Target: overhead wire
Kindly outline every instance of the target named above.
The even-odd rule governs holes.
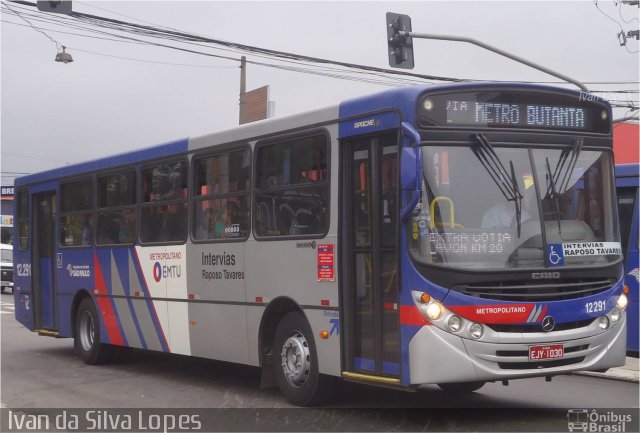
[[[385,79],[406,84],[417,84],[442,79],[457,81],[478,81],[471,79],[429,76],[426,80],[422,74],[407,74],[403,72],[357,65],[361,70],[348,70],[328,67],[324,64],[310,66],[310,59],[319,60],[311,57],[253,47],[237,43],[216,40],[203,36],[185,33],[168,27],[163,30],[156,27],[142,26],[117,20],[85,14],[80,14],[76,12],[70,17],[61,17],[55,14],[47,14],[49,22],[55,22],[56,25],[69,26],[71,20],[78,20],[86,26],[71,25],[75,28],[90,32],[98,32],[104,35],[109,35],[123,41],[134,43],[152,45],[203,55],[235,61],[239,59],[226,56],[222,56],[129,37],[87,27],[92,26],[110,30],[131,33],[139,36],[162,39],[214,49],[245,53],[255,56],[269,59],[273,61],[295,63],[302,66],[290,67],[248,60],[247,63],[296,72],[309,73],[326,76],[380,84],[380,80],[366,79],[362,80],[343,74],[373,74]],[[639,81],[603,81],[585,82],[589,84],[607,84],[611,85],[626,84],[637,84]],[[221,43],[228,48],[212,47],[196,41],[206,41],[210,43]],[[566,83],[558,81],[514,81],[525,83]],[[143,22],[150,23],[93,5],[93,7]],[[169,62],[157,62],[139,59],[127,58],[124,60],[143,61],[163,64],[172,64]],[[32,7],[36,5],[23,1],[13,3]],[[328,63],[334,63],[344,67],[345,63],[319,59]],[[198,65],[173,64],[177,66],[192,66],[199,67]],[[625,93],[619,90],[606,91],[601,92]],[[405,75],[404,77],[396,75],[389,77],[389,73]],[[499,82],[508,80],[481,80]],[[91,54],[104,55],[93,51]],[[354,66],[348,62],[347,67]],[[406,75],[415,77],[409,79]],[[272,58],[276,52],[276,59]],[[390,85],[387,81],[382,83]],[[293,59],[305,59],[303,61]]]
[[[624,29],[620,22],[616,20],[603,11],[598,5],[598,0],[593,0],[593,3],[598,11],[603,15],[613,22],[618,25],[622,33],[624,34]],[[639,52],[640,52],[640,48],[639,50],[631,51],[627,45],[625,40],[625,44],[622,44],[625,48],[627,52],[631,54],[635,54]]]

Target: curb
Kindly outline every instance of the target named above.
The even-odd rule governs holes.
[[[639,368],[639,358],[626,357],[626,362],[624,366],[612,368],[604,373],[585,371],[576,372],[576,374],[606,379],[610,379],[636,383],[640,383]]]

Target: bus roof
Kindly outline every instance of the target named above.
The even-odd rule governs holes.
[[[582,95],[580,91],[543,85],[523,83],[467,82],[464,83],[432,84],[394,89],[344,101],[339,106],[333,106],[285,117],[262,120],[223,131],[192,138],[185,138],[146,148],[53,169],[21,177],[15,180],[16,187],[42,182],[62,177],[78,176],[86,173],[140,163],[152,159],[172,156],[217,144],[228,143],[259,137],[263,137],[301,127],[336,120],[340,118],[394,107],[403,111],[404,121],[414,121],[417,97],[427,90],[442,91],[454,91],[500,89],[551,91],[576,96]]]

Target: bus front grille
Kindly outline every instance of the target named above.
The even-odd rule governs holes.
[[[501,369],[511,370],[522,369],[541,369],[555,367],[565,366],[580,363],[584,361],[585,357],[576,357],[578,358],[561,359],[557,360],[545,361],[521,362],[499,362],[498,365]]]
[[[458,288],[454,288],[467,295],[479,298],[505,301],[522,302],[532,302],[555,301],[574,299],[595,295],[611,288],[615,282],[608,279],[583,279],[579,280],[561,280],[551,283],[543,283],[537,284],[508,282],[466,285]]]
[[[487,324],[485,325],[497,332],[512,333],[526,333],[545,332],[542,328],[542,323],[536,323],[534,324]],[[554,328],[553,332],[580,328],[589,326],[595,319],[591,318],[586,320],[562,323],[557,323]]]

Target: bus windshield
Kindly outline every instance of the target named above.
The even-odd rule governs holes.
[[[409,245],[414,258],[423,263],[462,268],[533,268],[549,266],[582,266],[611,263],[620,257],[618,228],[613,209],[613,189],[610,154],[601,151],[583,150],[577,146],[554,149],[537,149],[484,146],[430,146],[423,146],[423,172],[422,195],[412,220]],[[561,263],[550,263],[546,253],[551,244],[566,253]]]

